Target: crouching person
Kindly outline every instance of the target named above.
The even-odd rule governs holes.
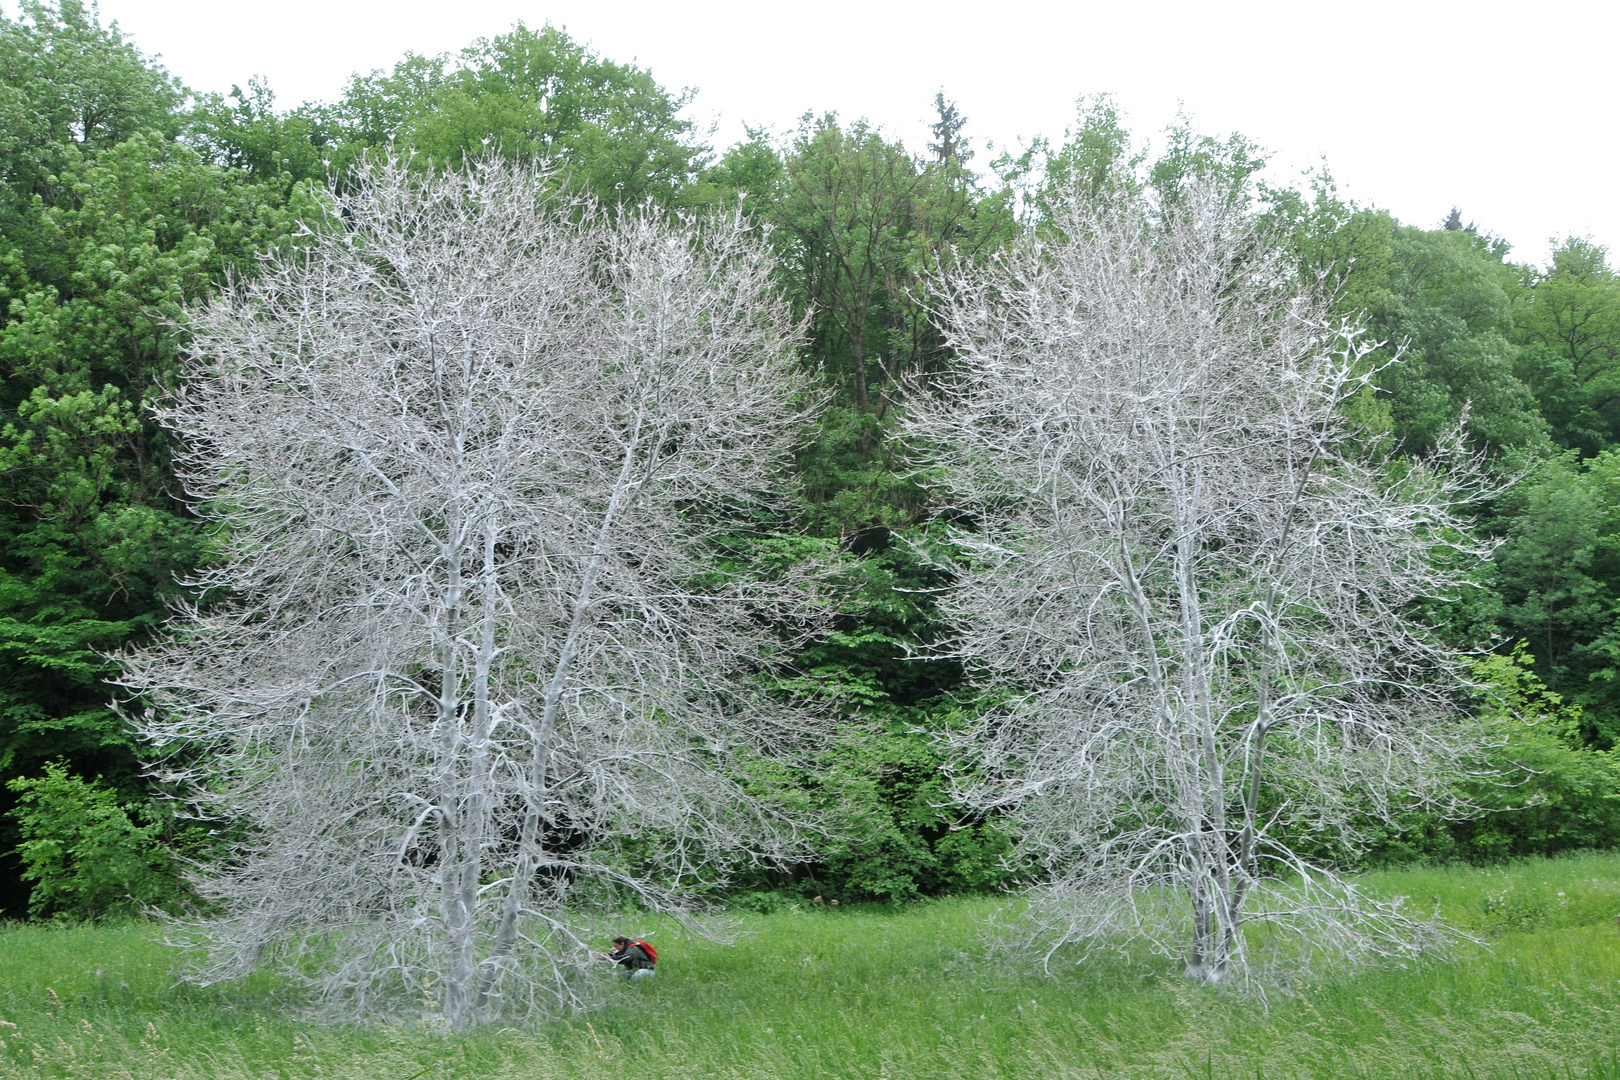
[[[604,955],[618,966],[618,973],[627,978],[636,979],[652,977],[655,973],[657,954],[653,946],[642,940],[632,941],[624,936],[612,938],[613,950]]]

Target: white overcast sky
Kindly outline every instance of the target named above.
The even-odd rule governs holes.
[[[1408,223],[1435,226],[1453,204],[1483,228],[1512,242],[1517,259],[1540,262],[1552,236],[1586,235],[1620,249],[1620,90],[1620,2],[1610,0],[1278,2],[1157,0],[1152,3],[1032,3],[1025,0],[770,3],[541,0],[284,0],[250,3],[209,0],[102,0],[100,10],[195,89],[220,90],[264,75],[284,106],[336,96],[351,72],[391,66],[408,51],[437,54],[524,23],[558,25],[609,59],[646,66],[664,86],[697,88],[691,113],[723,146],[741,136],[744,123],[786,131],[806,109],[866,117],[920,151],[936,89],[959,102],[977,145],[1013,146],[1037,133],[1060,138],[1081,95],[1113,92],[1139,134],[1156,135],[1183,107],[1206,133],[1241,132],[1273,153],[1273,176],[1284,180],[1325,159],[1344,192],[1361,203],[1384,206]]]

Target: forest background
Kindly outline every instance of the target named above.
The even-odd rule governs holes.
[[[1108,98],[1085,99],[1067,136],[989,160],[975,154],[970,125],[942,92],[928,145],[909,149],[863,121],[807,113],[785,140],[760,132],[724,151],[707,146],[681,114],[687,101],[638,68],[596,56],[556,28],[518,28],[445,57],[407,56],[392,69],[354,77],[338,101],[278,110],[270,88],[254,81],[228,95],[195,94],[82,5],[65,0],[0,17],[0,743],[0,912],[76,918],[184,899],[179,867],[218,841],[142,773],[139,748],[111,702],[112,652],[161,628],[189,570],[209,560],[211,543],[172,482],[169,447],[148,406],[172,384],[186,307],[292,238],[326,183],[341,184],[367,153],[392,146],[431,168],[490,153],[551,159],[569,185],[610,205],[653,203],[686,210],[742,205],[769,233],[780,261],[780,286],[808,322],[804,358],[828,397],[797,458],[804,492],[795,517],[776,524],[784,554],[838,558],[848,592],[831,630],[798,658],[797,677],[840,716],[840,736],[796,783],[804,801],[831,822],[812,863],[747,882],[731,901],[765,908],[791,892],[850,900],[893,900],[994,889],[1017,874],[1008,833],[952,804],[938,738],[976,704],[960,668],[925,656],[946,632],[932,601],[950,570],[929,552],[930,491],[894,437],[906,387],[947,369],[952,357],[928,315],[938,267],[986,258],[1026,231],[1045,229],[1053,191],[1140,183],[1171,197],[1186,178],[1214,171],[1242,187],[1307,272],[1341,283],[1337,303],[1405,357],[1355,409],[1368,437],[1421,456],[1455,423],[1515,486],[1477,511],[1477,529],[1501,543],[1471,600],[1429,613],[1454,643],[1481,650],[1482,708],[1502,724],[1501,764],[1524,779],[1518,787],[1472,792],[1498,809],[1468,822],[1412,817],[1375,848],[1373,862],[1493,858],[1614,845],[1620,835],[1620,283],[1602,247],[1571,236],[1540,266],[1525,265],[1456,209],[1429,228],[1341,199],[1325,171],[1298,189],[1261,182],[1265,151],[1238,134],[1212,138],[1183,122],[1143,151]]]

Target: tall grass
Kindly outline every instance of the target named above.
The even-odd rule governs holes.
[[[455,1040],[422,1023],[332,1029],[295,1020],[271,978],[206,989],[172,985],[172,955],[147,927],[60,928],[19,925],[0,931],[0,1020],[0,1077],[359,1077],[396,1080],[478,1077],[683,1078],[1345,1077],[1620,1078],[1620,856],[1586,855],[1487,869],[1419,869],[1368,875],[1375,887],[1437,905],[1452,922],[1492,941],[1449,960],[1341,975],[1263,1008],[1249,998],[1187,985],[1168,963],[1157,968],[1093,962],[1044,978],[1011,961],[986,959],[981,934],[994,900],[942,901],[895,909],[798,910],[743,917],[752,933],[731,949],[664,935],[658,978],[637,983],[610,981],[608,1003],[600,1011],[526,1031],[502,1030]]]

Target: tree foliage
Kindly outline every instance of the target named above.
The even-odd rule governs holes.
[[[1579,449],[1587,456],[1615,445],[1620,438],[1620,280],[1608,265],[1606,250],[1586,240],[1571,237],[1554,252],[1547,270],[1528,274],[1528,292],[1521,316],[1525,349],[1518,370],[1533,391],[1560,444]]]
[[[408,148],[434,164],[460,165],[494,152],[514,160],[545,159],[575,190],[592,194],[606,204],[636,206],[648,199],[667,205],[679,203],[703,163],[705,150],[691,139],[692,123],[679,115],[691,93],[669,94],[646,70],[602,59],[549,24],[537,30],[519,24],[510,33],[474,42],[454,58],[410,55],[389,71],[354,77],[336,105],[313,113],[332,139],[334,167],[344,169],[369,149]]]
[[[211,163],[184,142],[183,92],[174,79],[79,4],[30,4],[18,20],[0,20],[0,322],[0,633],[0,778],[36,774],[46,761],[62,759],[81,775],[104,775],[127,800],[145,796],[129,728],[110,711],[106,653],[152,629],[185,573],[202,557],[203,543],[172,490],[168,442],[146,411],[151,396],[171,378],[184,334],[176,323],[186,303],[207,295],[230,268],[247,269],[291,229],[292,184],[260,184],[241,172]],[[25,903],[14,874],[6,873],[0,904],[20,913]],[[19,836],[1,817],[0,847],[11,848]]]
[[[833,390],[815,440],[800,456],[809,499],[819,508],[819,528],[842,532],[918,520],[922,506],[920,492],[904,479],[885,438],[903,404],[903,385],[910,376],[942,369],[946,353],[930,314],[936,273],[955,258],[971,261],[1002,244],[1014,229],[1007,192],[981,190],[968,164],[972,151],[962,132],[965,120],[942,95],[936,97],[935,158],[918,158],[862,120],[843,126],[835,116],[806,116],[778,160],[758,138],[729,153],[709,181],[744,191],[754,212],[772,227],[786,293],[809,325],[805,359]]]
[[[1502,476],[1529,475],[1517,492],[1478,508],[1482,535],[1503,541],[1466,600],[1424,604],[1450,641],[1506,652],[1521,639],[1547,688],[1581,713],[1553,742],[1515,741],[1557,797],[1464,824],[1410,816],[1411,834],[1369,821],[1376,858],[1436,857],[1607,842],[1601,759],[1620,731],[1615,681],[1612,453],[1616,443],[1620,289],[1607,251],[1587,238],[1568,237],[1542,268],[1519,264],[1505,243],[1456,208],[1428,228],[1340,198],[1325,171],[1297,190],[1264,182],[1265,152],[1238,134],[1205,136],[1184,116],[1150,141],[1137,138],[1112,98],[1085,98],[1066,137],[982,161],[967,117],[941,92],[927,144],[909,148],[869,123],[809,113],[782,139],[761,131],[716,156],[684,114],[693,91],[665,89],[647,69],[602,57],[554,27],[518,27],[444,56],[407,56],[390,68],[356,76],[333,103],[278,103],[269,85],[252,79],[224,95],[195,95],[81,2],[28,0],[0,15],[0,594],[0,779],[33,778],[59,759],[72,777],[102,777],[138,828],[158,787],[140,772],[132,730],[109,709],[108,652],[155,634],[193,569],[220,554],[176,491],[171,436],[154,423],[149,406],[173,387],[187,339],[184,311],[293,241],[293,222],[320,216],[310,191],[353,182],[376,154],[407,156],[423,174],[487,157],[551,160],[557,185],[612,207],[723,207],[768,227],[777,285],[808,332],[799,352],[806,406],[795,454],[803,501],[773,508],[779,566],[841,554],[847,591],[825,634],[806,643],[796,662],[815,676],[792,683],[837,714],[843,735],[812,767],[772,774],[837,824],[811,843],[817,858],[790,873],[750,878],[850,898],[896,898],[993,884],[1013,871],[993,860],[1014,835],[1002,820],[951,799],[942,734],[998,696],[965,685],[959,665],[920,658],[954,633],[935,602],[952,577],[922,553],[937,530],[927,456],[908,457],[894,437],[916,393],[929,394],[956,370],[956,348],[937,326],[940,274],[984,264],[1023,236],[1062,243],[1067,202],[1129,193],[1171,205],[1213,179],[1286,239],[1294,271],[1336,285],[1334,313],[1365,324],[1375,374],[1340,411],[1364,447],[1423,457],[1459,425]],[[27,902],[13,791],[0,786],[0,908],[21,915]]]

